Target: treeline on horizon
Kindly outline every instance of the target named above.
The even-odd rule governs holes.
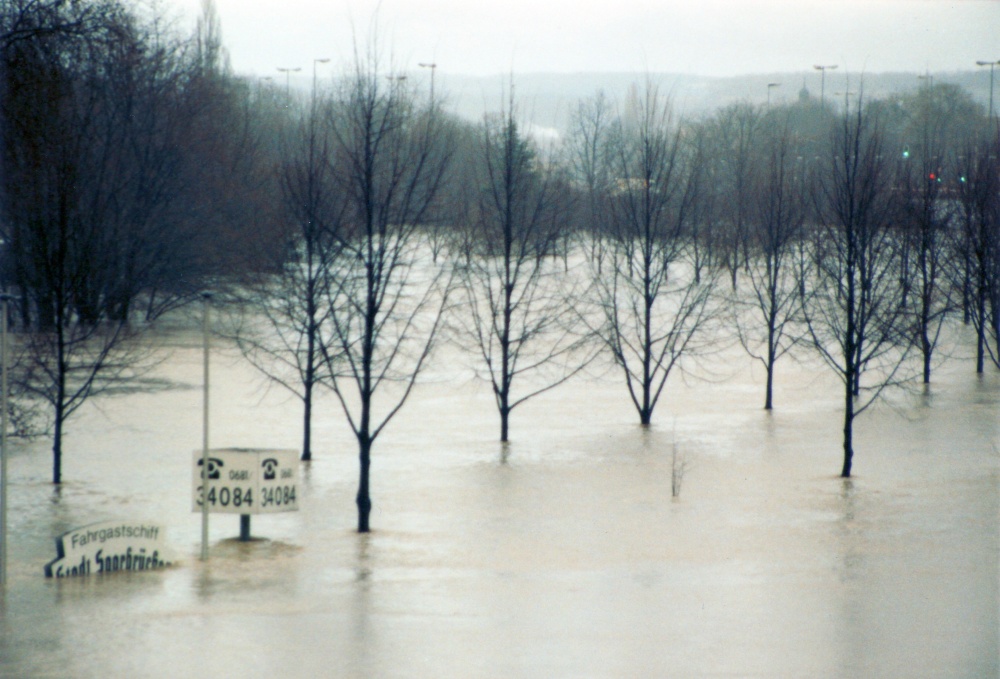
[[[63,424],[91,396],[128,389],[150,369],[142,336],[164,313],[195,303],[210,289],[231,337],[254,365],[303,399],[303,459],[310,459],[313,394],[322,388],[335,394],[359,443],[359,530],[368,531],[368,474],[372,445],[409,396],[436,343],[447,336],[478,357],[479,373],[493,385],[502,440],[508,440],[510,413],[524,402],[569,380],[600,354],[614,361],[641,423],[649,424],[670,375],[729,342],[738,342],[768,370],[764,406],[772,408],[776,364],[790,352],[813,351],[840,378],[844,388],[844,477],[851,475],[853,420],[888,388],[914,380],[930,383],[948,327],[962,322],[975,328],[975,372],[1000,366],[1000,166],[997,119],[958,85],[926,81],[910,92],[874,99],[865,96],[863,79],[835,105],[805,92],[791,104],[732,103],[697,118],[680,119],[652,79],[636,83],[621,101],[596,93],[574,108],[566,134],[557,141],[534,138],[509,82],[500,108],[475,124],[445,111],[446,96],[385,69],[378,44],[357,45],[355,62],[301,94],[270,80],[241,78],[228,70],[217,16],[208,2],[193,36],[178,35],[164,18],[116,0],[77,3],[17,0],[0,9],[0,87],[2,280],[17,341],[12,376],[15,429],[40,426],[53,434],[53,482],[60,483]]]

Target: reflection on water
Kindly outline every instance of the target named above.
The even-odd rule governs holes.
[[[238,516],[212,515],[210,561],[199,561],[200,519],[190,512],[190,451],[200,447],[201,398],[196,388],[142,393],[83,410],[70,426],[62,489],[48,485],[49,442],[19,443],[11,453],[11,587],[0,600],[0,677],[292,677],[499,676],[982,677],[998,675],[998,515],[1000,378],[974,379],[962,364],[940,370],[929,393],[897,398],[896,409],[876,409],[858,420],[854,479],[839,479],[840,424],[836,386],[822,374],[789,362],[779,382],[774,413],[761,410],[762,377],[746,373],[722,383],[672,382],[658,413],[662,427],[638,428],[622,387],[610,377],[577,381],[517,410],[510,444],[495,442],[496,417],[488,387],[464,380],[427,382],[374,447],[372,534],[355,534],[356,447],[333,402],[319,404],[313,462],[302,464],[300,512],[253,517],[253,542],[240,543]],[[54,556],[54,537],[70,528],[125,516],[162,522],[183,562],[170,570],[55,581],[42,578],[42,566]],[[288,448],[299,444],[299,404],[261,386],[241,362],[220,356],[213,365],[212,446]],[[180,346],[162,367],[163,377],[188,386],[200,383],[198,348]],[[674,447],[689,464],[678,500],[670,498]]]

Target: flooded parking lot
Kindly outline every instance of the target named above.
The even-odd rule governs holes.
[[[191,510],[191,456],[201,445],[201,354],[193,338],[174,347],[159,371],[178,388],[89,403],[69,425],[62,488],[51,486],[49,440],[13,444],[10,465],[11,566],[0,626],[0,676],[7,677],[780,677],[985,677],[998,675],[998,520],[1000,377],[975,378],[971,364],[954,361],[941,370],[930,394],[901,396],[858,420],[854,479],[838,479],[841,428],[838,387],[825,372],[789,361],[780,368],[774,413],[762,411],[762,376],[747,370],[713,382],[672,378],[651,430],[641,430],[614,371],[579,379],[514,412],[509,446],[496,443],[498,427],[489,387],[438,364],[374,448],[372,534],[355,534],[356,447],[333,401],[322,401],[315,426],[314,460],[300,468],[299,512],[253,517],[253,542],[240,543],[237,516],[212,515],[209,561],[200,562],[200,519]],[[157,521],[181,559],[169,570],[56,580],[43,577],[43,565],[55,557],[54,537],[81,525],[123,518]],[[296,448],[301,444],[298,403],[265,387],[246,364],[222,354],[213,358],[212,447]],[[687,468],[679,498],[670,497],[674,445]]]

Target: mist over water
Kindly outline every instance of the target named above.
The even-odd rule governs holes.
[[[498,444],[499,424],[488,385],[470,379],[465,358],[446,347],[403,411],[374,445],[372,534],[356,535],[357,449],[333,399],[323,398],[316,409],[313,462],[301,466],[299,512],[252,517],[253,543],[239,543],[236,516],[211,516],[211,560],[199,562],[200,519],[191,509],[191,452],[201,446],[201,338],[179,336],[159,371],[179,388],[89,403],[69,425],[62,488],[52,488],[48,440],[11,445],[9,582],[0,620],[0,677],[655,677],[986,677],[998,675],[1000,463],[1000,378],[994,372],[977,379],[968,360],[953,360],[937,371],[930,392],[901,395],[857,420],[855,478],[840,480],[840,386],[821,368],[788,360],[779,363],[774,413],[763,412],[763,378],[738,351],[723,357],[712,381],[673,376],[649,430],[640,429],[617,371],[595,371],[513,411],[510,446]],[[212,357],[211,447],[301,447],[299,402],[264,384],[243,361],[218,351]],[[99,521],[129,518],[162,522],[182,563],[166,571],[46,580],[42,566],[56,555],[53,538],[68,530]],[[673,446],[687,468],[679,498],[670,497]]]

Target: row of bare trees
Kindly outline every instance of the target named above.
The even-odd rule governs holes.
[[[296,145],[285,147],[295,164],[282,173],[289,216],[303,228],[296,255],[257,297],[272,323],[261,334],[243,333],[240,341],[266,371],[278,354],[294,379],[281,378],[305,400],[304,457],[308,458],[312,390],[321,385],[334,389],[358,438],[361,460],[359,528],[368,529],[370,444],[408,396],[446,316],[454,338],[472,354],[495,394],[502,442],[510,436],[510,414],[517,406],[575,376],[602,348],[618,368],[641,423],[649,424],[671,374],[736,340],[767,369],[765,408],[772,408],[777,360],[791,352],[813,350],[844,385],[844,476],[850,476],[853,457],[853,421],[888,388],[913,379],[912,355],[920,354],[922,379],[928,383],[946,323],[967,294],[969,314],[988,356],[995,338],[996,242],[976,244],[991,233],[998,191],[970,169],[995,159],[996,137],[983,136],[981,111],[970,105],[963,125],[950,130],[966,153],[932,159],[924,146],[901,142],[916,131],[940,138],[919,123],[937,118],[923,110],[956,94],[922,93],[900,102],[863,102],[838,116],[807,98],[795,106],[766,110],[739,103],[701,121],[679,121],[653,82],[634,90],[622,105],[599,95],[580,104],[562,148],[545,147],[526,133],[513,98],[476,128],[443,118],[438,102],[424,100],[397,78],[379,81],[377,60],[368,54],[363,67],[344,78],[348,88],[314,95],[303,109]],[[403,108],[413,121],[410,131],[434,148],[414,167],[433,169],[433,192],[399,176],[392,183],[425,198],[401,231],[379,236],[392,255],[436,285],[413,291],[410,278],[391,279],[393,269],[374,259],[353,199],[375,212],[392,210],[392,200],[362,187],[364,177],[396,177],[395,155],[412,142],[398,139],[391,157],[360,164],[349,143],[384,144],[387,139],[360,126],[355,137],[338,132],[340,124],[364,108],[349,93],[364,83],[386,111]],[[382,408],[387,415],[371,428],[375,392],[394,383],[402,385]],[[347,296],[347,288],[372,276],[374,296]],[[418,345],[406,347],[421,313],[428,324]],[[375,369],[381,347],[402,372]],[[386,303],[401,314],[385,324],[376,316]],[[892,107],[912,109],[901,128]],[[954,171],[945,184],[939,177],[946,162]],[[355,401],[345,400],[344,384],[356,390]],[[973,194],[986,201],[977,213]],[[403,332],[379,335],[389,325]],[[350,269],[364,264],[365,277]]]
[[[146,15],[130,5],[114,0],[81,3],[52,0],[14,0],[0,6],[0,230],[3,242],[3,286],[15,294],[20,341],[18,387],[28,399],[47,404],[53,436],[53,482],[60,482],[64,423],[91,395],[120,389],[140,376],[145,360],[138,334],[145,324],[195,298],[208,280],[235,278],[242,269],[259,265],[257,252],[272,249],[263,244],[285,239],[269,219],[269,165],[263,147],[265,112],[244,84],[227,73],[217,23],[209,3],[195,36],[176,35],[163,15]]]
[[[550,147],[531,136],[512,95],[478,125],[459,121],[390,69],[389,78],[375,40],[338,79],[300,99],[229,75],[210,3],[194,36],[178,37],[157,17],[143,17],[115,2],[70,4],[23,1],[3,12],[2,96],[4,284],[18,296],[24,393],[49,404],[54,414],[54,481],[59,483],[63,423],[91,394],[113,390],[141,373],[137,331],[210,285],[232,300],[229,331],[254,365],[303,401],[303,459],[311,459],[315,397],[320,389],[332,392],[357,441],[359,453],[358,529],[369,530],[372,446],[412,393],[437,344],[448,338],[466,350],[494,392],[502,442],[510,437],[512,411],[575,376],[601,352],[614,364],[642,425],[649,425],[673,375],[736,342],[766,367],[764,408],[772,408],[779,359],[811,350],[839,377],[844,389],[844,477],[852,472],[854,418],[895,384],[930,375],[950,349],[949,318],[962,319],[976,330],[977,370],[1000,363],[1000,169],[996,129],[966,94],[946,84],[836,112],[807,96],[787,107],[731,104],[700,120],[680,120],[652,80],[618,103],[601,94],[579,104],[563,143]]]

